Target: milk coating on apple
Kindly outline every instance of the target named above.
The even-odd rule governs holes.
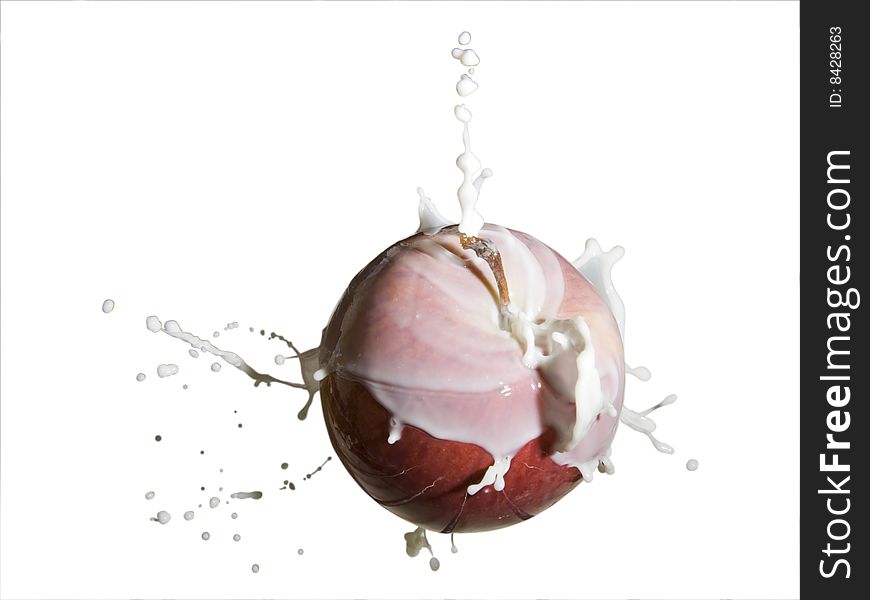
[[[479,483],[468,488],[472,495],[489,484],[500,490],[514,454],[550,426],[559,433],[560,464],[587,464],[594,470],[607,448],[622,394],[621,341],[606,305],[587,284],[587,293],[597,300],[597,314],[560,318],[559,311],[566,289],[564,268],[572,268],[545,245],[530,237],[495,225],[486,225],[479,234],[499,247],[506,278],[511,282],[511,322],[523,333],[519,337],[500,328],[497,285],[489,265],[470,251],[463,249],[454,228],[431,235],[415,235],[384,254],[352,293],[352,304],[343,316],[336,348],[328,348],[328,370],[363,384],[376,400],[392,414],[390,442],[400,438],[399,424],[415,426],[436,438],[475,444],[493,455],[493,464]],[[604,336],[593,345],[594,330],[613,331],[608,342]],[[599,430],[586,444],[581,444],[596,423]]]

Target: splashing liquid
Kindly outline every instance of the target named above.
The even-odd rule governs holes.
[[[620,418],[621,421],[634,430],[642,433],[647,436],[655,448],[660,452],[668,454],[673,454],[674,450],[671,446],[655,438],[652,433],[656,428],[656,423],[646,416],[652,412],[662,407],[676,402],[677,396],[672,394],[668,396],[656,405],[642,412],[636,412],[623,406]]]
[[[159,511],[156,516],[151,518],[151,520],[159,523],[162,525],[168,524],[171,519],[171,515],[166,511]]]
[[[160,378],[164,378],[175,375],[179,372],[179,367],[175,364],[162,364],[157,367],[157,373]]]
[[[308,480],[312,478],[316,473],[320,472],[323,468],[332,458],[331,456],[328,456],[327,459],[312,472],[308,474],[306,474],[305,479]]]
[[[440,561],[435,557],[426,535],[426,530],[421,527],[417,527],[414,531],[403,534],[406,544],[406,552],[409,557],[415,557],[419,555],[421,550],[425,548],[430,554],[429,566],[432,571],[437,571],[440,567]]]
[[[231,494],[231,498],[236,499],[252,499],[257,500],[263,498],[263,493],[260,491],[254,491],[250,492],[238,492]]]
[[[146,327],[153,333],[162,332],[172,337],[183,341],[191,345],[194,349],[212,354],[221,358],[226,362],[244,373],[254,380],[255,387],[265,382],[268,386],[272,383],[279,383],[293,388],[308,389],[305,384],[287,381],[256,371],[238,355],[232,352],[222,350],[210,342],[195,335],[182,330],[180,325],[174,319],[162,324],[157,316],[149,316],[146,320]]]
[[[146,318],[146,328],[153,333],[162,332],[191,346],[188,354],[196,359],[201,351],[212,354],[244,373],[254,381],[254,386],[276,383],[308,391],[309,397],[297,417],[304,420],[322,379],[329,373],[328,367],[318,364],[319,347],[302,352],[289,340],[272,332],[269,338],[283,341],[292,352],[290,356],[276,355],[273,362],[280,367],[289,359],[298,359],[303,383],[284,380],[255,370],[236,353],[220,349],[209,341],[183,330],[175,320],[162,323],[156,315]],[[464,103],[454,106],[454,115],[462,125],[463,152],[455,160],[463,176],[457,195],[462,213],[457,232],[471,238],[476,237],[484,225],[484,219],[476,208],[483,183],[493,172],[483,167],[472,151],[470,129],[472,112]],[[611,274],[613,267],[625,252],[618,245],[605,253],[595,239],[589,239],[583,254],[573,263],[606,301],[618,324],[620,334],[624,340],[625,307],[613,285]],[[468,71],[461,74],[455,86],[459,97],[468,97],[480,87],[472,77],[480,60],[476,52],[467,46],[471,43],[471,33],[463,32],[458,37],[459,47],[453,49],[452,56]],[[648,414],[675,401],[677,396],[669,396],[660,403],[644,411],[636,412],[623,406],[620,420],[632,429],[647,435],[656,449],[666,453],[673,453],[673,448],[652,436],[656,426]],[[515,326],[517,339],[525,340],[524,359],[530,368],[546,368],[534,342],[537,324],[513,307],[508,324]],[[468,494],[473,495],[489,485],[497,492],[505,487],[504,477],[510,467],[512,458],[511,454],[493,454],[493,463],[486,471],[481,481],[468,487]],[[419,187],[419,232],[432,236],[450,223]],[[405,534],[406,551],[409,556],[417,556],[423,548],[429,550],[431,571],[436,571],[441,567],[427,539],[425,529],[419,527]],[[568,459],[558,464],[569,464],[578,468],[586,480],[591,480],[593,472],[614,473],[614,468],[608,448],[592,460],[577,463]],[[594,347],[581,322],[568,329],[543,332],[568,348],[571,335],[579,336],[579,347]],[[616,415],[614,406],[605,402],[588,414],[582,414],[578,401],[575,428],[587,423],[601,413]],[[393,443],[401,439],[403,420],[393,417],[388,442]],[[651,378],[648,368],[625,366],[625,372],[644,382]],[[177,374],[178,365],[167,364],[157,367],[160,378]],[[234,492],[232,499],[261,499],[262,492]],[[151,519],[165,525],[170,519],[169,512],[161,511]],[[304,477],[308,481],[332,459],[328,457],[321,465]],[[109,313],[114,307],[114,300],[105,300],[102,312]],[[689,471],[697,469],[697,460],[691,458],[685,465]],[[238,322],[229,322],[223,331],[238,329]],[[215,509],[220,503],[220,499],[212,497],[208,505]],[[581,350],[577,350],[577,369],[582,371]],[[451,532],[451,554],[459,552]],[[211,371],[220,372],[221,362],[211,364]],[[184,520],[194,519],[193,510],[184,513]],[[292,483],[285,479],[285,488],[295,489]],[[202,540],[210,540],[210,533],[202,532]],[[251,570],[257,574],[260,565],[252,564]],[[213,331],[212,338],[218,338],[221,332]],[[138,374],[137,381],[143,381],[146,375]],[[234,533],[233,540],[240,541],[240,535]],[[584,398],[595,391],[585,390]],[[230,517],[235,520],[239,515],[233,512]],[[596,373],[586,379],[598,379]],[[260,329],[260,336],[266,336],[265,330]]]

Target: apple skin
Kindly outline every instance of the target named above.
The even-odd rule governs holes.
[[[556,464],[551,458],[555,432],[549,427],[538,437],[529,441],[513,457],[502,492],[488,485],[472,496],[467,493],[468,486],[479,482],[494,458],[476,444],[439,439],[414,426],[405,425],[399,441],[389,444],[391,415],[360,382],[331,372],[321,383],[320,393],[324,417],[331,442],[339,459],[360,487],[380,505],[406,520],[428,530],[446,533],[487,531],[516,524],[540,513],[562,498],[584,480],[578,468]],[[565,283],[559,318],[584,315],[599,343],[619,360],[619,392],[616,407],[621,410],[624,379],[621,338],[609,309],[590,283],[565,259],[553,251],[558,258]],[[326,349],[335,348],[341,333],[342,318],[352,303],[357,286],[370,276],[388,249],[358,274],[350,284],[325,330],[321,347],[321,364],[327,359]],[[618,418],[601,415],[594,426],[596,448],[608,448],[618,426]],[[512,232],[521,239],[534,239],[520,232]]]

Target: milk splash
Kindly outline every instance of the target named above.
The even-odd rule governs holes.
[[[606,473],[614,473],[609,448],[594,460],[576,461],[566,453],[578,444],[595,420],[602,414],[616,416],[616,408],[602,394],[599,374],[595,367],[595,350],[590,331],[582,317],[563,321],[536,322],[534,314],[526,307],[509,304],[502,309],[508,328],[521,345],[524,363],[530,368],[539,370],[564,396],[575,399],[576,414],[573,429],[564,435],[552,459],[558,463],[578,467],[586,481],[591,481],[595,470]],[[462,124],[463,151],[455,161],[462,174],[462,182],[457,192],[462,215],[458,229],[460,233],[470,237],[477,237],[485,221],[476,207],[483,181],[493,173],[483,167],[472,151],[470,128],[473,113],[464,103],[454,106],[454,115]],[[600,294],[610,309],[623,340],[625,335],[625,306],[612,281],[612,269],[624,255],[624,249],[618,245],[605,252],[596,239],[587,240],[584,252],[573,264]],[[456,85],[457,94],[463,98],[477,90],[478,85],[469,75],[480,61],[475,51],[467,47],[471,42],[471,34],[465,30],[458,36],[460,47],[454,48],[450,54],[470,71],[462,74]],[[656,425],[648,416],[650,412],[676,400],[676,396],[669,396],[664,402],[640,414],[623,406],[619,418],[627,426],[646,435],[658,451],[673,454],[673,448],[653,436]],[[496,492],[504,489],[504,477],[510,467],[511,455],[493,456],[493,463],[484,474],[481,481],[468,487],[471,496],[490,484]],[[430,199],[418,187],[420,224],[418,232],[432,234],[448,223]],[[388,443],[394,443],[400,439],[403,423],[399,415],[393,415]],[[626,373],[646,382],[652,376],[646,367],[631,368],[626,365]]]
[[[570,452],[600,415],[616,416],[616,407],[603,395],[595,361],[595,341],[584,318],[539,321],[531,307],[521,303],[508,303],[504,308],[506,328],[519,344],[526,367],[540,370],[551,384],[564,396],[574,398],[576,410],[572,426],[563,435],[552,458],[556,463],[577,467],[585,481],[591,481],[595,471],[610,474],[615,472],[609,447],[590,460],[580,462],[571,458]],[[283,336],[272,333],[268,338],[283,341],[292,353],[274,355],[274,364],[282,366],[289,360],[298,360],[302,382],[291,381],[256,371],[235,352],[221,349],[212,342],[186,331],[174,319],[163,323],[156,315],[146,318],[146,328],[153,333],[161,333],[188,344],[190,357],[197,358],[201,352],[211,354],[252,379],[255,386],[275,383],[306,391],[309,398],[298,414],[299,419],[305,418],[323,379],[330,373],[330,367],[319,363],[319,347],[302,352]],[[482,185],[492,174],[472,151],[470,126],[473,111],[465,104],[456,104],[453,114],[462,125],[463,150],[455,160],[463,178],[456,194],[461,211],[458,233],[476,239],[485,225],[477,206]],[[595,239],[588,239],[583,253],[573,264],[598,292],[610,308],[623,340],[625,333],[625,307],[612,281],[612,269],[625,253],[618,245],[605,252]],[[481,61],[474,49],[467,47],[471,42],[471,34],[463,31],[452,54],[466,72],[460,74],[455,87],[459,97],[467,98],[478,90],[478,83],[471,76]],[[675,401],[677,397],[672,395],[650,408],[637,413],[623,405],[619,417],[626,426],[647,436],[658,451],[673,454],[674,448],[652,436],[657,424],[649,417],[652,412]],[[490,485],[496,493],[502,491],[514,456],[510,452],[492,451],[493,464],[488,467],[479,482],[468,486],[467,495],[474,495]],[[419,187],[418,233],[434,235],[451,224]],[[440,565],[422,527],[404,534],[408,556],[417,556],[423,548],[429,551],[431,570],[438,571]],[[405,422],[398,416],[392,417],[388,442],[392,444],[400,441]],[[645,382],[651,377],[648,368],[625,366],[625,372]],[[157,369],[159,378],[175,375],[180,370],[175,364],[161,364]],[[231,493],[232,500],[261,499],[264,493],[256,491]],[[168,512],[160,511],[151,520],[166,525],[171,518]],[[330,457],[303,478],[308,481],[330,461]],[[105,314],[115,308],[113,300],[106,300],[101,308]],[[207,502],[211,508],[218,508],[221,501],[216,495]],[[689,471],[697,470],[698,460],[692,459],[685,464]],[[238,322],[232,321],[222,329],[228,332],[238,328]],[[221,370],[221,362],[213,362],[210,367],[215,374]],[[186,511],[183,516],[186,522],[194,518],[194,511]],[[293,484],[286,480],[283,489],[296,489]],[[451,553],[457,552],[451,531]],[[210,540],[210,533],[202,532],[202,540]],[[221,335],[219,330],[210,335],[215,340]],[[139,373],[137,381],[144,381],[146,375]],[[259,571],[259,564],[250,568],[255,573]],[[238,513],[232,512],[230,519],[237,519]]]

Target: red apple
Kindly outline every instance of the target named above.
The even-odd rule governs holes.
[[[562,445],[575,420],[575,405],[539,370],[523,364],[523,349],[518,341],[499,327],[499,291],[488,265],[460,246],[455,226],[433,235],[419,233],[388,248],[353,278],[324,331],[320,360],[329,374],[320,384],[323,412],[333,448],[353,478],[375,501],[399,516],[426,529],[443,532],[474,532],[504,527],[532,517],[558,501],[583,480],[578,464],[597,465],[609,448],[617,426],[624,386],[623,349],[618,327],[608,307],[590,283],[562,256],[529,235],[487,224],[479,237],[492,240],[501,254],[511,299],[537,320],[583,318],[589,327],[601,388],[616,411],[599,414],[581,440],[568,451]],[[501,491],[489,484],[472,494],[468,486],[478,483],[503,450],[511,461]]]

